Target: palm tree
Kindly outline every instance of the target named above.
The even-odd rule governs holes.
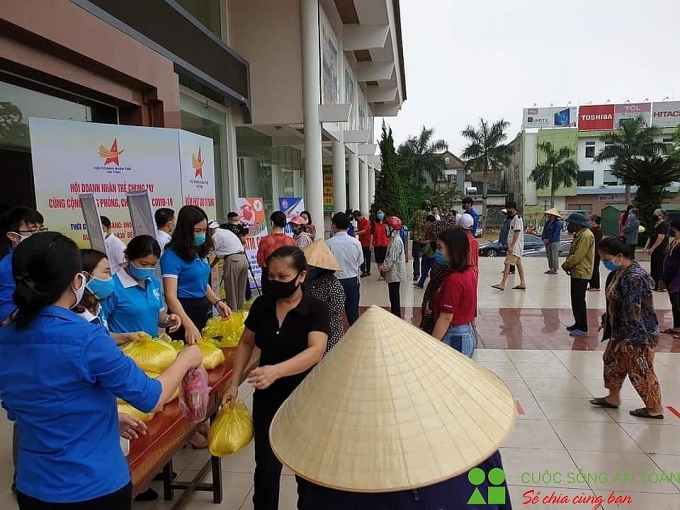
[[[662,133],[658,127],[647,127],[643,117],[639,116],[632,119],[624,119],[619,122],[618,129],[602,136],[601,141],[605,142],[605,146],[595,157],[594,162],[602,162],[614,160],[612,167],[612,172],[616,177],[621,178],[614,169],[615,164],[620,164],[627,160],[654,156],[664,152],[664,144],[653,140]],[[630,186],[637,183],[625,184],[625,204],[630,203]]]
[[[612,164],[612,171],[617,176],[628,186],[634,185],[638,187],[635,200],[635,205],[640,211],[641,218],[651,225],[652,212],[659,207],[667,194],[665,187],[680,180],[680,159],[667,156],[653,155],[640,158],[623,159]]]
[[[482,228],[486,228],[486,205],[488,186],[487,176],[489,171],[496,174],[511,164],[511,157],[515,151],[514,147],[503,143],[508,139],[506,130],[511,124],[503,119],[495,122],[490,126],[486,120],[481,117],[478,130],[470,125],[460,134],[470,142],[460,157],[465,161],[465,171],[473,170],[475,174],[482,173],[484,187],[483,191],[484,207],[485,213],[482,218]]]
[[[487,176],[489,171],[500,172],[502,168],[509,165],[511,161],[511,157],[514,153],[514,147],[503,144],[507,139],[506,129],[509,127],[510,123],[502,119],[489,126],[488,122],[482,118],[480,122],[479,129],[469,126],[461,133],[464,138],[470,141],[460,157],[466,162],[465,169],[472,170],[476,173],[482,172],[484,185],[484,195],[487,191]]]
[[[403,176],[408,183],[413,186],[420,186],[424,184],[426,177],[430,178],[435,186],[443,173],[444,163],[437,153],[448,149],[448,144],[443,140],[433,140],[434,129],[428,129],[423,126],[419,136],[411,136],[403,143],[399,147],[397,151],[404,164],[402,168]]]
[[[551,208],[554,208],[555,202],[555,192],[562,186],[567,187],[571,187],[577,179],[578,169],[578,164],[572,159],[573,151],[568,147],[560,147],[557,151],[551,142],[541,142],[538,146],[539,150],[545,155],[545,162],[536,166],[528,177],[536,183],[537,188],[541,189],[550,187],[550,198]]]

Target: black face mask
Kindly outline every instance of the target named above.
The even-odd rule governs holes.
[[[269,293],[273,296],[278,299],[283,299],[288,298],[294,294],[297,290],[299,286],[298,280],[299,274],[289,281],[284,282],[273,280],[268,280],[268,287]]]
[[[567,227],[567,231],[570,233],[575,233],[576,231],[576,227],[575,225],[570,223]]]

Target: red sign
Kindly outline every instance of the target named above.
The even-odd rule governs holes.
[[[614,105],[599,105],[595,106],[588,105],[579,107],[579,120],[578,127],[579,131],[608,130],[613,130],[614,126],[614,117],[615,109]]]

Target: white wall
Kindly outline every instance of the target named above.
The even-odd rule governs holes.
[[[593,187],[599,187],[603,185],[604,171],[610,169],[610,162],[597,163],[591,158],[586,158],[585,154],[588,141],[589,142],[595,142],[595,154],[597,155],[604,147],[604,143],[601,141],[599,136],[578,137],[578,149],[577,162],[579,166],[579,171],[594,171],[593,183]]]

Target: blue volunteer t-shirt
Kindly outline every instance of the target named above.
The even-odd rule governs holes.
[[[13,301],[13,295],[15,288],[15,282],[12,273],[12,256],[14,251],[13,247],[8,254],[0,260],[0,322],[4,321],[16,308],[16,307]]]
[[[42,309],[26,328],[18,328],[15,322],[0,329],[0,396],[10,419],[16,421],[20,438],[17,471],[17,490],[33,498],[50,503],[73,503],[98,498],[120,490],[130,482],[129,466],[121,449],[116,396],[145,413],[154,409],[163,390],[159,381],[148,377],[117,346],[105,328],[88,322],[73,312],[57,306],[49,306]]]
[[[175,278],[178,280],[177,289],[177,297],[181,299],[196,298],[205,298],[207,293],[207,287],[211,272],[209,264],[203,259],[196,254],[194,258],[191,262],[187,262],[179,257],[175,251],[171,248],[166,248],[162,255],[160,263],[163,278]]]
[[[110,297],[101,302],[102,308],[101,314],[107,322],[109,330],[113,333],[125,333],[143,331],[154,337],[158,336],[159,326],[159,315],[163,307],[163,298],[159,280],[153,275],[150,280],[146,280],[146,288],[142,288],[124,269],[114,276],[114,290]]]

